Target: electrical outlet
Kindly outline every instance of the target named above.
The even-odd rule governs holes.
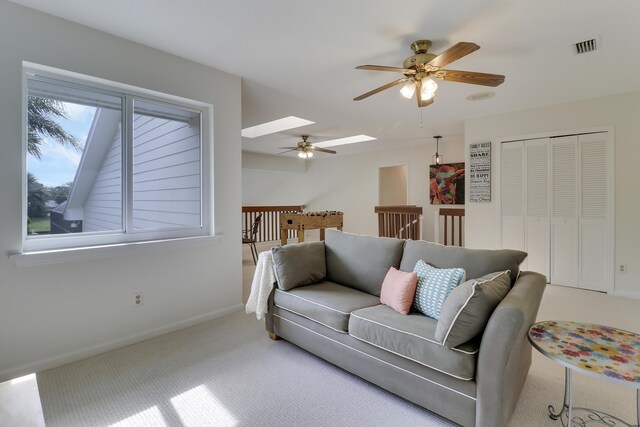
[[[143,305],[143,293],[140,291],[133,293],[134,297],[134,305],[135,307],[139,307]]]
[[[627,265],[625,264],[620,264],[619,267],[619,272],[624,274],[625,273],[627,272]]]

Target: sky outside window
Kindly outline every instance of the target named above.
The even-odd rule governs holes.
[[[73,181],[83,152],[66,144],[62,144],[52,138],[41,134],[42,141],[41,150],[42,154],[40,160],[31,154],[27,156],[28,166],[28,171],[34,175],[40,183],[48,187],[53,187],[65,184]],[[97,108],[68,102],[61,102],[68,118],[49,117],[69,133],[76,137],[80,145],[84,147]]]

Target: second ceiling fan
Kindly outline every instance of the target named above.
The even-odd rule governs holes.
[[[336,154],[336,151],[323,148],[315,146],[308,142],[307,140],[309,136],[307,135],[301,135],[302,141],[298,142],[297,147],[280,147],[280,149],[288,150],[278,154],[283,154],[292,151],[298,151],[298,157],[303,159],[307,159],[312,158],[315,151],[332,154]]]
[[[404,77],[394,81],[354,98],[355,102],[395,86],[405,83],[405,85],[401,90],[402,95],[410,99],[415,93],[419,107],[424,107],[433,103],[435,92],[437,85],[433,79],[495,87],[504,82],[505,76],[501,75],[475,72],[443,69],[447,65],[479,49],[477,44],[469,42],[460,42],[439,55],[427,52],[432,44],[430,40],[418,40],[410,45],[415,54],[405,60],[402,67],[370,65],[361,65],[355,69],[404,73]]]

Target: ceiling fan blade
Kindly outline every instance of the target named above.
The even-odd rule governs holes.
[[[336,151],[323,148],[315,146],[312,146],[312,150],[327,153],[334,154],[338,153]]]
[[[287,153],[293,151],[297,151],[297,148],[292,148],[294,149],[290,149],[282,152],[276,153],[279,155]],[[283,148],[282,146],[281,149]]]
[[[373,90],[354,98],[354,101],[358,101],[366,98],[373,95],[397,85],[401,84],[409,80],[409,79],[405,77],[392,82],[377,88]]]
[[[300,147],[277,147],[280,149],[295,150],[299,148]]]
[[[475,72],[454,70],[440,70],[437,74],[444,73],[443,80],[471,84],[495,87],[503,83],[505,79],[504,75],[491,74]]]
[[[429,62],[428,64],[434,66],[439,67],[443,67],[479,49],[481,47],[474,43],[468,42],[460,42],[455,45],[444,52]]]
[[[356,69],[361,70],[385,71],[394,72],[398,72],[406,74],[415,74],[416,70],[404,68],[388,66],[368,65],[361,65],[356,67]]]
[[[420,107],[425,107],[431,105],[434,101],[434,97],[432,97],[426,100],[423,100],[419,106]]]
[[[418,107],[422,107],[423,105],[422,96],[421,85],[418,81],[416,84],[416,97],[418,105]]]
[[[434,97],[429,98],[427,99],[423,99],[422,94],[422,93],[419,87],[418,87],[416,91],[418,106],[419,107],[424,107],[429,105],[433,103],[434,101]]]

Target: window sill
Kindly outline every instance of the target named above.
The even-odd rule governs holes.
[[[20,267],[24,266],[54,264],[61,263],[78,261],[99,259],[107,257],[127,256],[142,253],[149,253],[161,251],[172,250],[214,243],[220,240],[223,234],[219,234],[211,236],[201,236],[171,239],[106,245],[64,249],[9,254],[9,258],[15,265]]]

